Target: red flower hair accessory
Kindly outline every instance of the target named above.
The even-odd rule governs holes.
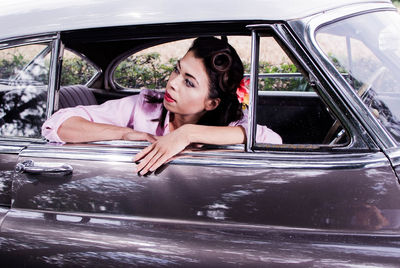
[[[243,78],[240,83],[239,87],[237,89],[236,94],[239,102],[242,104],[244,110],[248,105],[249,101],[249,89],[247,88],[250,82],[250,79],[246,78]]]

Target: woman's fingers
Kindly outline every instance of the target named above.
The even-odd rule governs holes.
[[[140,163],[137,164],[137,171],[141,175],[147,174],[148,172],[152,172],[171,159],[174,155],[174,154],[169,151],[153,144],[149,146],[142,151],[136,155],[135,160],[136,161],[141,159]]]
[[[149,172],[153,172],[163,164],[168,161],[181,152],[189,145],[189,141],[184,132],[176,130],[177,131],[172,132],[165,136],[159,137],[155,137],[156,141],[152,144],[144,149],[135,156],[134,161],[141,161],[137,165],[137,170],[141,176]]]
[[[162,154],[157,160],[152,163],[150,168],[149,169],[150,172],[154,172],[157,169],[164,164],[169,161],[170,157],[166,154]]]
[[[162,155],[162,153],[158,150],[153,150],[144,158],[142,160],[137,166],[137,173],[138,171],[140,175],[144,175],[148,173],[149,171],[153,171],[152,168],[155,162],[156,163]]]
[[[133,160],[135,162],[140,160],[144,157],[153,149],[154,145],[155,144],[152,144],[148,146],[141,151],[137,154],[135,156]]]

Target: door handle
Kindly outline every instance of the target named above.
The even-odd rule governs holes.
[[[46,162],[38,162],[36,163],[32,160],[26,160],[16,165],[16,171],[20,173],[37,174],[60,174],[67,175],[72,173],[73,169],[71,165],[65,164],[57,164]]]

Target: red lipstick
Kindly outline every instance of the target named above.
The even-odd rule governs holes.
[[[170,93],[169,95],[167,91],[166,90],[164,97],[164,99],[168,102],[174,102],[175,101],[170,95]]]

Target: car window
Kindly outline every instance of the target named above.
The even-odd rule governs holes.
[[[398,37],[400,32],[400,20],[398,16],[395,12],[382,12],[376,13],[366,14],[339,21],[321,28],[317,31],[316,38],[319,45],[337,69],[343,76],[370,110],[377,120],[378,119],[398,143],[400,142],[400,110],[398,105],[400,98],[400,57],[400,51],[399,47],[400,41]],[[375,22],[366,25],[365,21]]]
[[[77,85],[84,85],[89,84],[91,80],[95,78],[99,71],[92,63],[83,56],[76,53],[72,51],[65,49],[64,51],[62,67],[61,81],[60,86]]]
[[[346,144],[348,139],[344,137],[337,140],[339,133],[343,134],[342,129],[321,100],[315,90],[275,39],[269,36],[265,36],[260,39],[258,96],[257,111],[257,122],[256,137],[264,137],[264,139],[257,139],[257,143],[276,143],[265,137],[273,135],[271,131],[277,133],[285,144],[329,144],[333,141],[337,144]],[[155,46],[132,54],[119,63],[114,72],[113,76],[114,82],[119,90],[139,90],[144,88],[157,89],[164,89],[176,62],[185,53],[194,39],[187,39]],[[251,46],[251,36],[228,36],[228,41],[236,50],[242,60],[245,70],[245,78],[250,78]],[[248,107],[249,94],[239,96],[245,115]]]
[[[281,137],[283,144],[342,144],[347,142],[346,138],[337,139],[339,134],[343,135],[342,129],[336,121],[312,86],[287,54],[273,37],[263,35],[260,39],[259,58],[258,91],[256,115],[258,125],[256,129],[256,143],[260,144],[271,143],[276,143],[280,140],[273,136],[272,130]]]
[[[168,81],[169,76],[178,60],[184,55],[192,43],[193,39],[179,40],[181,41],[170,42],[145,49],[131,55],[122,61],[120,63],[114,71],[114,82],[117,88],[122,89],[164,89]]]
[[[50,56],[51,44],[32,44],[0,50],[0,96],[1,100],[0,109],[0,136],[7,136],[40,137],[40,128],[46,117],[46,109],[47,91],[49,76]]]
[[[57,109],[73,107],[80,105],[94,105],[99,104],[98,101],[89,85],[101,74],[101,70],[91,62],[84,56],[69,49],[64,49],[62,66],[60,86],[58,97]]]

